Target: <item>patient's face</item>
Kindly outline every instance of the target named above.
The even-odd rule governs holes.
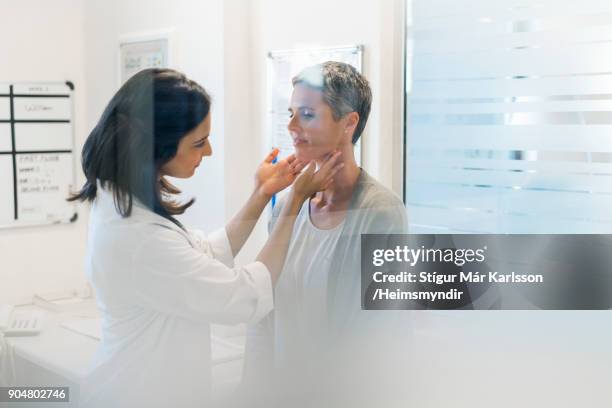
[[[345,127],[342,119],[336,121],[333,116],[332,109],[323,99],[322,92],[298,83],[293,90],[289,108],[291,118],[288,125],[288,129],[293,140],[296,158],[305,161],[320,160],[335,150],[346,141]]]

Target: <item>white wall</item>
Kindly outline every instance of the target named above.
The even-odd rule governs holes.
[[[226,181],[225,192],[225,214],[227,219],[238,211],[253,189],[253,176],[257,163],[259,147],[258,136],[253,127],[254,114],[252,104],[253,77],[250,63],[252,43],[250,37],[250,18],[249,0],[224,0],[224,30],[223,34],[224,42],[224,90],[225,130],[224,139],[226,152],[225,157],[224,169]]]
[[[78,152],[86,129],[85,123],[86,95],[83,64],[84,43],[82,34],[83,24],[82,0],[56,0],[52,2],[41,0],[0,0],[0,10],[3,17],[0,26],[0,82],[21,81],[62,81],[71,80],[75,85],[75,129],[77,137]],[[83,257],[85,252],[86,212],[81,208],[79,220],[75,224],[0,230],[0,303],[28,303],[33,293],[39,291],[51,291],[75,288],[84,283],[83,268]]]
[[[197,201],[181,219],[188,225],[206,230],[222,226],[225,212],[224,185],[224,114],[223,26],[223,0],[176,0],[171,2],[158,0],[109,0],[102,2],[85,0],[85,18],[86,22],[85,37],[86,44],[85,63],[87,81],[91,88],[88,93],[88,130],[94,126],[107,103],[119,87],[118,70],[118,45],[120,36],[169,30],[173,32],[172,55],[177,57],[170,63],[171,67],[179,70],[205,87],[213,97],[211,142],[213,147],[213,157],[204,160],[195,176],[188,180],[175,181],[185,194],[186,198],[197,197]]]

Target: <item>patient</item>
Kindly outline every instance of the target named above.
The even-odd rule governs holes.
[[[372,322],[387,312],[361,311],[360,252],[361,233],[402,233],[406,231],[406,212],[401,199],[358,166],[355,159],[354,146],[364,131],[370,110],[372,94],[367,80],[350,65],[337,62],[326,62],[306,69],[292,79],[293,91],[289,107],[290,117],[288,128],[294,143],[296,158],[306,162],[312,160],[320,163],[336,150],[340,150],[344,166],[334,177],[328,188],[305,202],[296,220],[284,269],[275,289],[275,309],[259,324],[248,331],[244,381],[249,384],[273,374],[284,381],[291,402],[295,403],[295,394],[314,394],[320,392],[325,383],[324,374],[333,375],[343,360],[351,360],[355,351],[362,352],[361,343],[369,341],[362,336],[372,334]],[[269,228],[273,227],[284,203],[281,199],[274,209]]]
[[[314,396],[320,397],[314,403],[333,401],[328,387],[332,383],[337,398],[339,383],[331,378],[343,378],[347,386],[351,382],[345,374],[360,371],[351,364],[361,364],[378,357],[364,352],[364,347],[374,350],[381,345],[379,337],[389,335],[388,329],[402,331],[403,327],[390,327],[381,321],[395,312],[361,311],[360,251],[361,234],[376,233],[385,234],[406,232],[406,211],[401,200],[356,164],[354,148],[366,125],[372,100],[372,93],[367,80],[350,65],[337,62],[326,62],[306,69],[293,78],[293,92],[289,108],[290,118],[288,128],[294,143],[296,157],[305,162],[312,160],[321,163],[335,151],[340,149],[344,166],[334,177],[333,184],[307,201],[298,214],[282,275],[275,288],[275,310],[248,332],[244,372],[244,383],[260,390],[270,376],[281,384],[289,401],[279,402],[278,395],[274,398],[279,405],[295,404],[297,394],[304,403]],[[274,226],[284,203],[281,199],[274,209],[269,228]],[[351,392],[355,399],[360,394]]]

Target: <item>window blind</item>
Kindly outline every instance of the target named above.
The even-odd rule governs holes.
[[[413,0],[408,25],[407,57],[406,197],[412,233],[612,233],[612,2],[587,0]]]

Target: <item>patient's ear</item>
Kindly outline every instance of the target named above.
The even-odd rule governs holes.
[[[351,142],[354,133],[358,123],[359,123],[359,114],[356,112],[351,112],[347,114],[346,114],[344,118],[345,122],[345,133],[349,138],[349,142]]]

